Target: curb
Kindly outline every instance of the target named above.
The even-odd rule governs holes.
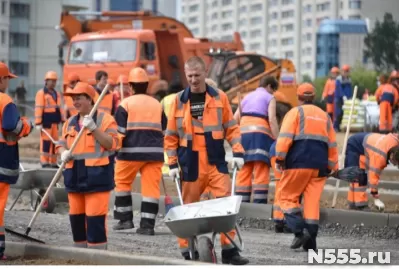
[[[150,256],[130,254],[126,254],[104,250],[76,248],[74,247],[61,247],[49,245],[33,244],[6,241],[6,249],[5,254],[9,256],[15,256],[58,259],[73,260],[101,265],[188,265],[210,265],[206,263],[187,261],[183,260]]]

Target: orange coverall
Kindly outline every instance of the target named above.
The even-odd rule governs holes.
[[[332,120],[333,120],[334,112],[334,95],[336,86],[336,82],[335,79],[331,78],[329,78],[326,82],[322,96],[322,97],[326,102],[326,110]]]
[[[380,109],[379,131],[383,133],[388,133],[392,131],[392,116],[393,108],[398,105],[399,100],[399,96],[397,91],[395,87],[389,83],[385,83],[378,88],[375,94],[377,102],[379,103]]]

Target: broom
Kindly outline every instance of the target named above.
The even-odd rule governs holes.
[[[165,211],[165,216],[166,216],[170,209],[174,207],[173,201],[171,197],[167,194],[167,192],[163,176],[162,177],[162,182],[164,190],[165,195],[164,199]]]

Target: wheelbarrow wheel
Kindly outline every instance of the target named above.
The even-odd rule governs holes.
[[[216,264],[217,262],[216,254],[214,246],[210,238],[206,236],[202,236],[198,239],[197,244],[197,248],[199,255],[199,260],[203,262],[212,263]]]
[[[48,196],[47,201],[44,202],[42,208],[44,209],[41,209],[47,213],[52,213],[54,210],[56,206],[56,199],[55,195],[53,191],[51,191]],[[46,191],[45,189],[40,189],[39,191],[39,195],[41,195],[37,197],[37,206],[39,205],[41,201],[41,197],[43,197]]]

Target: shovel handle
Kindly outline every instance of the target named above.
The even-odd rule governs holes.
[[[28,235],[30,231],[32,226],[39,214],[43,204],[48,197],[50,192],[54,186],[58,181],[61,175],[66,164],[66,162],[62,162],[55,175],[48,187],[45,193],[30,222],[26,231],[25,235]],[[93,117],[100,103],[104,97],[107,92],[108,92],[109,84],[107,84],[102,91],[102,92],[98,99],[94,105],[89,115],[91,117]],[[69,148],[70,152],[73,152],[84,132],[85,128],[81,128],[70,149]]]
[[[50,140],[51,140],[53,144],[58,144],[58,141],[55,141],[51,135],[44,129],[42,127],[41,131],[47,135]]]

